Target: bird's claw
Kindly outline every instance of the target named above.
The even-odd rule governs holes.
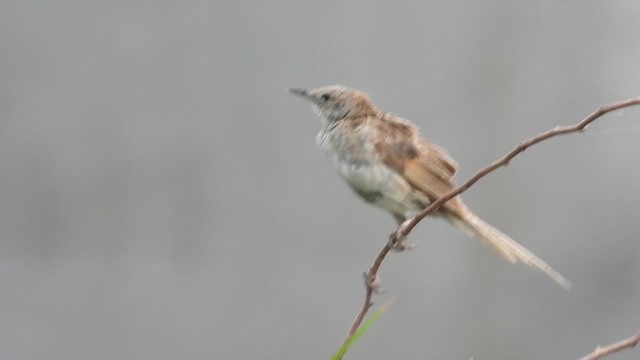
[[[400,252],[408,250],[413,250],[419,245],[416,243],[411,243],[407,241],[405,236],[401,234],[396,230],[390,235],[388,243],[389,247],[394,251]]]

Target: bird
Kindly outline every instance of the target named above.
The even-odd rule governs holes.
[[[373,103],[365,92],[339,85],[331,85],[310,90],[289,87],[288,92],[309,101],[313,109],[322,120],[321,129],[317,135],[316,141],[321,150],[331,158],[339,174],[353,191],[366,202],[386,210],[391,213],[399,225],[409,219],[437,199],[455,188],[453,178],[458,168],[457,163],[441,148],[420,136],[418,128],[415,124],[396,115],[382,111]],[[521,245],[477,216],[466,206],[459,195],[445,203],[434,213],[465,233],[480,239],[508,261],[514,263],[521,262],[540,271],[565,288],[571,287],[569,281],[545,262]],[[393,250],[402,251],[413,247],[404,241],[399,241]]]

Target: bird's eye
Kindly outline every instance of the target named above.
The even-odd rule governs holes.
[[[322,101],[327,101],[332,97],[328,94],[323,94],[321,97]]]

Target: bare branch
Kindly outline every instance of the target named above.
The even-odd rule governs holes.
[[[626,339],[607,346],[603,347],[598,346],[593,352],[586,356],[579,360],[597,360],[605,357],[611,354],[616,353],[624,349],[631,348],[635,347],[640,341],[640,331],[632,336]]]
[[[440,208],[444,203],[465,191],[482,178],[500,167],[508,165],[512,159],[530,147],[545,140],[561,135],[584,131],[588,125],[609,112],[632,106],[640,105],[640,98],[634,98],[602,106],[578,123],[570,126],[560,126],[547,131],[522,142],[507,154],[489,165],[481,169],[465,182],[450,192],[439,198],[413,217],[402,224],[392,233],[389,240],[378,253],[369,269],[365,272],[366,284],[365,300],[363,305],[353,322],[344,340],[346,344],[360,326],[367,313],[372,306],[372,295],[379,290],[378,272],[384,260],[390,251],[393,245],[398,243],[399,239],[405,238],[422,219]]]

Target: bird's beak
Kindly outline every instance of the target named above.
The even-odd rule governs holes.
[[[287,91],[288,93],[305,98],[309,98],[310,96],[308,91],[304,89],[298,88],[288,88]]]

